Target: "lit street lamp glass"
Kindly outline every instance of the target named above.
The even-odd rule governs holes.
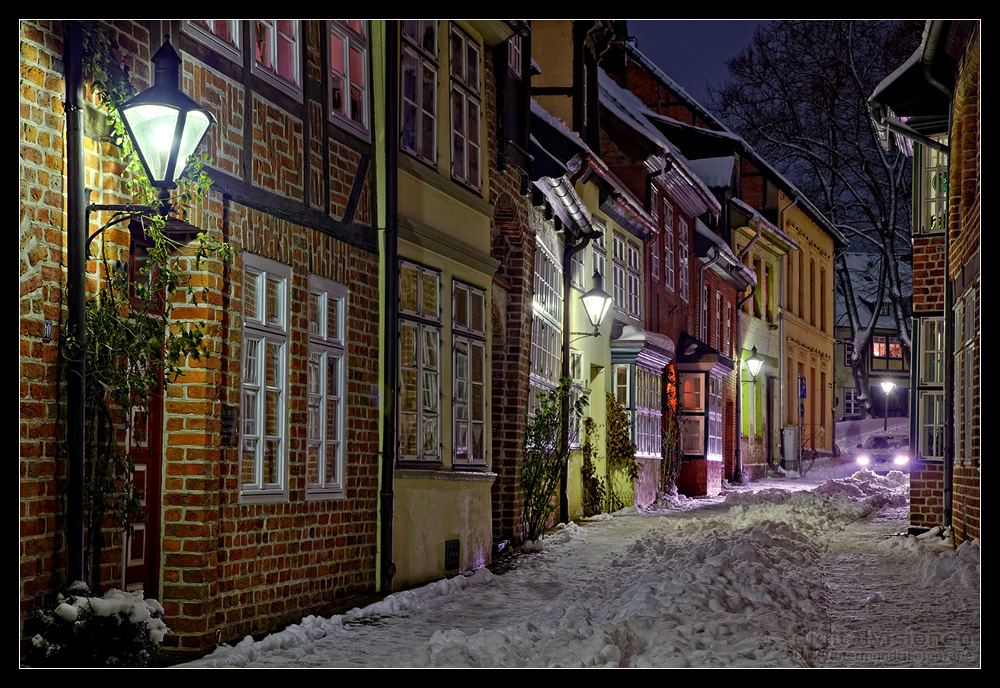
[[[594,281],[594,287],[590,290],[581,296],[588,317],[595,330],[595,336],[599,335],[599,328],[611,306],[612,298],[608,293],[603,290],[603,280],[599,272],[595,270],[593,279]]]
[[[751,356],[746,361],[750,374],[754,380],[758,374],[763,363],[763,359],[759,357],[755,345],[752,349]]]
[[[130,99],[120,110],[126,127],[153,186],[165,191],[175,187],[176,181],[184,171],[188,158],[195,150],[214,119],[211,114],[179,89],[180,57],[167,40],[152,58],[155,66],[154,86]]]

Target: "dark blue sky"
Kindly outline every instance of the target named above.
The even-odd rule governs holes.
[[[709,106],[705,80],[717,87],[728,77],[726,61],[740,52],[751,40],[754,30],[762,22],[755,20],[628,20],[629,35],[637,37],[639,49],[700,103],[705,107]]]

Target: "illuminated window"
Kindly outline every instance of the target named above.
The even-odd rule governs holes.
[[[253,34],[254,58],[253,71],[270,83],[291,96],[300,98],[302,93],[300,25],[298,21],[286,20],[252,20]]]
[[[356,20],[344,21],[330,21],[330,111],[334,119],[363,134],[367,134],[370,127],[368,104],[369,81],[368,66],[368,29],[367,22]]]
[[[402,23],[402,147],[430,164],[436,162],[436,145],[438,53],[437,22],[432,20],[407,20]]]

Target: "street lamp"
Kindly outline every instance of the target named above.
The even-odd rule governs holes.
[[[595,269],[593,279],[594,284],[593,288],[581,296],[587,316],[594,328],[593,336],[600,336],[599,328],[610,308],[613,300],[611,296],[603,290],[603,279],[598,270]]]
[[[752,347],[751,356],[746,361],[750,373],[753,379],[755,380],[764,361],[758,354],[755,346]]]
[[[890,392],[894,389],[895,385],[892,381],[884,380],[880,384],[885,394],[885,407],[884,428],[884,432],[887,431],[888,402]]]
[[[181,91],[179,81],[181,58],[170,44],[168,38],[153,57],[154,69],[154,85],[131,99],[120,108],[124,123],[152,185],[159,189],[163,199],[169,190],[176,187],[176,181],[183,172],[188,158],[195,150],[214,119],[210,113]]]
[[[89,249],[89,213],[94,210],[114,210],[117,216],[98,232],[127,219],[158,212],[148,206],[87,204],[88,193],[84,188],[84,124],[83,34],[80,22],[66,22],[64,62],[66,66],[66,136],[67,328],[64,334],[76,347],[68,362],[66,440],[68,457],[66,518],[68,567],[71,577],[84,581],[84,497],[86,369],[86,334],[85,321],[86,261]],[[180,58],[166,40],[154,57],[154,86],[133,98],[120,108],[127,131],[153,185],[159,189],[161,200],[165,199],[183,170],[188,157],[197,147],[214,118],[196,103],[181,92],[179,86]]]

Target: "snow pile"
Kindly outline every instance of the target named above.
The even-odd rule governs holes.
[[[416,610],[437,598],[453,595],[468,587],[488,585],[494,577],[490,571],[484,568],[471,573],[437,581],[418,588],[391,594],[379,601],[362,608],[355,608],[342,615],[335,615],[329,618],[308,616],[299,624],[293,624],[281,631],[273,633],[258,641],[248,636],[234,646],[222,645],[204,658],[185,664],[186,667],[245,667],[263,654],[306,645],[327,636],[346,633],[344,624],[403,614]]]
[[[520,667],[579,666],[802,666],[810,654],[824,645],[822,630],[826,617],[821,605],[824,593],[815,571],[816,548],[787,525],[770,522],[729,534],[717,535],[692,543],[679,541],[669,528],[653,528],[610,563],[614,570],[591,581],[585,590],[571,599],[554,600],[529,622],[471,634],[456,629],[436,632],[426,647],[407,661],[422,666]]]
[[[131,622],[145,625],[149,632],[151,639],[157,644],[161,644],[169,630],[162,620],[164,609],[155,598],[145,599],[142,591],[126,592],[116,589],[111,589],[102,597],[87,597],[80,595],[73,595],[69,597],[59,596],[60,602],[54,611],[55,615],[69,623],[76,623],[82,611],[88,611],[99,617],[113,617],[120,623],[125,619]]]
[[[934,552],[921,552],[920,568],[922,580],[928,585],[939,585],[960,586],[974,589],[979,588],[981,579],[980,562],[980,545],[978,539],[964,542],[952,551]]]

